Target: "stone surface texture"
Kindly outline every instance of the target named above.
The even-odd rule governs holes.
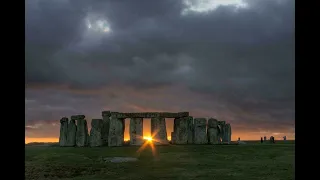
[[[166,127],[166,123],[165,118],[159,117],[155,118],[151,118],[151,132],[153,139],[157,140],[153,143],[158,144],[168,144],[167,135]]]
[[[207,135],[208,139],[208,143],[211,144],[216,144],[220,143],[218,141],[218,132],[219,134],[218,127],[218,120],[214,119],[215,118],[211,118],[209,119],[208,120]]]
[[[206,144],[208,143],[206,129],[206,120],[207,122],[206,118],[195,118],[194,121],[194,144]]]
[[[143,118],[131,118],[130,121],[130,130],[129,128],[130,134],[130,145],[142,145],[144,141],[143,138]]]
[[[76,141],[76,145],[79,147],[83,147],[87,145],[88,145],[88,134],[87,121],[83,118],[82,117],[84,116],[78,116],[79,119],[77,119],[77,124]]]
[[[187,144],[188,140],[188,125],[187,118],[176,118],[175,120],[174,118],[175,124],[177,124],[176,130],[175,133],[176,137],[176,141],[175,144]]]
[[[74,119],[71,119],[69,122],[68,126],[68,130],[67,145],[68,146],[72,147],[76,145],[76,138],[77,126]]]
[[[101,133],[103,146],[104,145],[108,145],[109,127],[110,129],[110,118],[111,114],[110,111],[103,111],[102,114],[102,119],[103,117],[102,121],[103,121]]]
[[[187,119],[187,126],[188,130],[187,128],[188,138],[187,143],[189,144],[193,144],[194,140],[193,141],[194,137],[194,129],[193,118],[192,116],[188,116]]]
[[[64,117],[60,120],[60,132],[59,141],[59,145],[63,147],[63,146],[67,146],[68,129],[68,118]]]
[[[103,145],[102,136],[102,132],[103,120],[101,119],[92,119],[91,123],[90,138],[90,146],[93,147],[101,146]]]
[[[118,117],[112,115],[110,118],[109,130],[108,141],[108,145],[109,147],[116,146],[122,146],[124,141],[124,119],[120,118],[116,118]]]

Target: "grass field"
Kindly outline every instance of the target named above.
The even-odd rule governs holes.
[[[257,179],[266,180],[290,180],[295,179],[294,174],[295,145],[293,141],[288,141],[284,142],[278,141],[274,144],[263,144],[253,141],[243,145],[180,145],[156,146],[156,151],[154,154],[149,145],[140,154],[136,153],[139,147],[115,147],[111,148],[107,147],[87,148],[54,147],[46,146],[25,146],[25,175],[26,179],[64,179],[87,180],[123,179],[124,180],[155,180],[159,179],[186,180],[192,179],[203,180],[253,180]],[[112,157],[137,157],[139,161],[118,163],[104,162],[101,158]]]

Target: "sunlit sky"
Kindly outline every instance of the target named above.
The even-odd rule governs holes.
[[[241,139],[258,139],[262,136],[274,136],[280,140],[285,134],[288,139],[294,139],[295,131],[295,100],[294,9],[294,0],[163,0],[159,1],[137,0],[133,1],[49,0],[26,0],[26,42],[25,59],[26,67],[25,128],[26,142],[39,141],[57,141],[59,136],[59,120],[64,116],[69,117],[76,114],[85,114],[90,128],[91,119],[101,117],[101,112],[105,110],[124,112],[170,112],[189,111],[193,117],[212,117],[232,123],[232,140]],[[144,123],[144,136],[150,136],[150,120],[146,119]],[[173,127],[173,119],[167,119],[167,132],[169,137]],[[126,121],[125,139],[129,139],[128,119]]]

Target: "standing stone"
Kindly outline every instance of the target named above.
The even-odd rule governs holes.
[[[93,147],[102,146],[103,144],[101,131],[102,131],[103,122],[102,119],[92,119],[91,123],[90,138],[90,146]]]
[[[283,140],[286,141],[287,137],[286,139],[286,136],[283,136]]]
[[[107,145],[108,143],[109,128],[110,124],[110,118],[111,114],[110,111],[103,111],[102,114],[103,119],[103,123],[101,133],[103,145]]]
[[[87,145],[88,143],[88,133],[87,122],[84,118],[86,117],[83,115],[78,115],[77,118],[77,124],[76,141],[76,145],[79,147],[83,147]]]
[[[175,132],[171,132],[171,144],[176,144],[176,133]]]
[[[123,145],[124,137],[124,119],[120,118],[118,118],[114,115],[113,114],[110,118],[109,129],[108,141],[108,145],[109,147],[116,146],[121,146]]]
[[[193,118],[192,116],[188,116],[187,119],[187,124],[188,130],[187,128],[188,137],[187,144],[193,144],[194,141],[193,138],[194,131],[193,133],[194,127],[193,122]]]
[[[60,120],[60,129],[59,144],[61,146],[67,146],[67,142],[68,130],[68,118],[64,117]]]
[[[228,122],[225,127],[227,135],[227,139],[226,139],[228,144],[232,143],[231,142],[231,138],[232,132],[231,134],[232,130],[231,132],[231,126]]]
[[[267,137],[265,135],[263,139],[265,142],[267,139]]]
[[[143,143],[143,118],[131,118],[130,121],[130,144],[133,145],[142,145]]]
[[[159,117],[154,117],[156,118],[151,118],[151,131],[153,139],[155,139],[155,144],[168,144],[167,136],[166,125],[165,118]]]
[[[71,119],[68,125],[68,131],[67,146],[74,147],[76,144],[76,138],[77,126],[75,122],[75,119]]]
[[[176,139],[176,144],[187,144],[188,140],[188,125],[187,118],[176,118],[175,121],[177,124],[176,133],[175,131]]]
[[[206,120],[207,122],[206,118],[195,118],[194,121],[194,144],[206,144],[208,143],[207,139],[206,128]]]
[[[218,128],[219,132],[218,135],[218,139],[219,143],[222,143],[226,141],[225,125],[225,121],[218,121]]]
[[[218,132],[219,134],[218,125],[218,120],[211,118],[208,121],[208,127],[207,131],[208,143],[211,144],[217,144],[219,143],[218,138]]]

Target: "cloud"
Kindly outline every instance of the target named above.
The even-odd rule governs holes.
[[[83,113],[89,116],[99,116],[102,110],[109,109],[123,111],[136,111],[154,109],[171,111],[186,110],[197,116],[216,116],[230,120],[235,126],[275,129],[288,129],[294,127],[295,98],[294,13],[295,3],[291,0],[247,0],[238,5],[233,3],[218,5],[219,1],[206,1],[206,3],[216,3],[213,8],[202,11],[186,11],[190,6],[184,1],[175,1],[165,0],[154,2],[144,0],[140,2],[104,1],[29,0],[26,5],[26,121],[37,119],[42,121],[56,119],[78,113]],[[198,1],[193,0],[193,6],[197,5]]]

